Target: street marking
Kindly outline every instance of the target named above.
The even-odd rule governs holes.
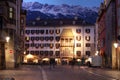
[[[42,74],[43,80],[48,80],[47,77],[46,73],[42,68]]]

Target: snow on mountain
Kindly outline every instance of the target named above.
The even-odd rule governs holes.
[[[27,19],[32,20],[36,19],[38,17],[47,19],[48,18],[74,18],[76,16],[80,18],[85,20],[86,21],[91,23],[95,23],[98,13],[97,13],[99,8],[97,7],[90,8],[86,7],[84,7],[77,5],[79,6],[75,5],[77,6],[72,6],[65,4],[60,5],[56,5],[42,4],[38,2],[24,2],[23,5],[23,9],[26,9],[28,11],[27,15]]]

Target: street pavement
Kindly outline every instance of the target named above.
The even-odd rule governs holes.
[[[67,65],[65,66],[60,66],[62,65],[57,66],[54,68],[50,68],[50,66],[42,66],[42,67],[39,65],[22,65],[20,68],[12,70],[0,70],[0,80],[120,80],[120,71],[116,70],[109,69],[99,68],[95,68],[83,66],[79,66],[81,67],[76,66],[72,67]]]

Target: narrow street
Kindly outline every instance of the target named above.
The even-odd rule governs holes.
[[[104,71],[104,69],[83,67],[74,66],[74,68],[73,68],[70,66],[56,66],[55,68],[51,68],[48,66],[42,66],[42,67],[38,65],[26,65],[22,66],[20,69],[12,70],[0,70],[0,78],[12,78],[12,77],[16,80],[57,80],[55,79],[60,80],[120,80],[120,72],[118,71],[105,69]]]

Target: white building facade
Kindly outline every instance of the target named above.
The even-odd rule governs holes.
[[[26,53],[24,55],[24,61],[22,62],[30,62],[28,61],[37,62],[45,58],[49,58],[53,57],[60,60],[66,59],[65,60],[69,61],[73,58],[80,59],[84,57],[85,58],[89,57],[90,56],[94,55],[96,49],[95,48],[95,26],[89,26],[71,25],[55,26],[51,26],[47,25],[49,26],[28,26],[26,27],[25,36],[26,37],[25,40],[26,41],[25,43],[26,49],[25,47]],[[28,55],[32,55],[33,56],[29,58],[31,59],[28,59]]]

